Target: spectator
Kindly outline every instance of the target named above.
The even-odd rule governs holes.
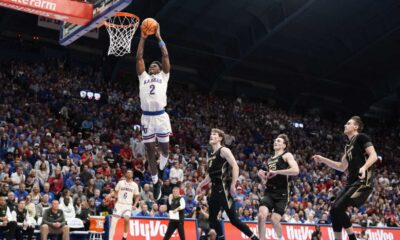
[[[185,200],[185,208],[184,210],[185,218],[192,218],[193,215],[196,209],[197,203],[194,199],[192,193],[190,193],[184,198]]]
[[[142,202],[141,206],[140,204],[141,208],[140,213],[139,211],[136,215],[136,217],[149,217],[151,216],[148,210],[148,205],[144,202]]]
[[[50,208],[49,197],[49,195],[47,194],[43,194],[41,198],[40,203],[35,206],[36,208],[36,219],[43,217],[43,214],[46,209]]]
[[[61,173],[61,169],[59,168],[58,167],[55,171],[55,175],[49,178],[49,181],[48,181],[50,185],[50,191],[54,192],[55,195],[59,195],[61,192],[63,188],[63,177]]]
[[[50,182],[49,184],[48,182],[44,184],[43,191],[41,194],[42,196],[44,195],[48,195],[48,202],[51,203],[55,198],[55,197],[54,193],[50,191]]]
[[[59,205],[59,209],[62,211],[63,211],[66,222],[69,219],[75,218],[76,214],[75,213],[75,209],[73,205],[70,201],[71,201],[71,198],[69,197],[65,197],[63,203],[62,201]]]
[[[15,195],[14,193],[10,191],[7,196],[7,205],[11,212],[16,210],[17,205],[17,198],[16,200]]]
[[[90,212],[88,203],[87,201],[83,201],[81,205],[81,208],[79,212],[76,217],[80,219],[81,219],[84,224],[85,228],[86,231],[87,229],[88,231],[90,222],[89,220],[90,216]]]
[[[178,161],[175,161],[173,167],[171,169],[169,177],[170,181],[173,186],[175,186],[183,181],[183,175],[184,177],[183,171],[180,167]]]
[[[41,238],[43,240],[47,240],[48,238],[48,233],[53,234],[62,235],[62,239],[65,240],[69,240],[69,228],[67,224],[66,226],[66,223],[63,211],[59,209],[59,203],[56,199],[52,203],[50,208],[44,211],[42,222],[42,224],[40,228]]]
[[[26,179],[25,175],[24,175],[22,167],[18,166],[17,168],[16,166],[16,172],[12,173],[11,178],[12,184],[12,188],[13,190],[17,190],[19,188],[20,184],[21,183],[25,183],[25,179]]]
[[[40,186],[44,186],[46,182],[47,182],[49,178],[49,174],[47,164],[45,162],[41,162],[41,163],[38,170],[36,170],[36,178],[38,179]]]
[[[28,236],[28,240],[32,240],[33,235],[34,231],[35,225],[30,218],[29,218],[27,209],[25,209],[25,201],[21,200],[18,204],[18,206],[16,210],[12,212],[13,217],[16,221],[17,225],[16,230],[16,239],[23,239],[23,235],[27,235]]]
[[[25,185],[24,183],[20,183],[19,186],[19,188],[16,192],[15,190],[15,195],[17,199],[18,202],[23,200],[27,197],[29,193],[25,190]]]
[[[167,212],[167,205],[163,205],[165,204],[161,205],[160,204],[159,209],[154,215],[154,217],[159,218],[169,218],[169,214]]]
[[[4,197],[0,197],[0,230],[5,233],[6,238],[9,240],[13,239],[13,236],[15,236],[16,226],[17,225],[15,221],[13,221],[12,213],[10,209],[6,204]]]

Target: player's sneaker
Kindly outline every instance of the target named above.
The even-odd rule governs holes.
[[[127,238],[123,237],[122,240],[127,240]]]
[[[164,169],[168,162],[168,158],[160,157],[159,164],[159,169],[162,171]]]
[[[161,197],[162,193],[161,195],[161,182],[160,180],[155,184],[153,184],[153,194],[156,201],[158,201]]]

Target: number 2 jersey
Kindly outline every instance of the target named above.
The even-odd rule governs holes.
[[[162,111],[167,104],[167,90],[169,78],[170,74],[162,71],[159,73],[154,75],[150,75],[145,71],[140,75],[138,76],[139,80],[139,91],[141,106],[142,111]]]
[[[133,181],[128,182],[125,180],[120,180],[115,188],[116,191],[118,191],[118,196],[117,203],[122,204],[132,205],[133,203],[133,198],[135,195],[139,195],[139,188],[137,184]]]

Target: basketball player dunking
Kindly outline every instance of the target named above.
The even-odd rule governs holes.
[[[140,40],[138,46],[136,60],[136,69],[139,80],[139,87],[141,106],[143,112],[141,120],[143,140],[145,144],[146,153],[149,163],[150,172],[152,176],[154,199],[159,200],[161,196],[161,184],[158,178],[158,169],[157,164],[155,142],[158,141],[161,150],[160,159],[160,170],[163,170],[168,160],[169,141],[169,137],[172,131],[169,116],[164,109],[167,104],[167,91],[170,69],[170,63],[168,53],[165,42],[162,39],[160,33],[160,26],[158,26],[155,36],[162,53],[162,63],[155,61],[151,63],[147,73],[145,67],[143,56],[144,46],[147,36],[142,30]]]
[[[133,209],[138,203],[140,198],[138,185],[133,181],[133,174],[132,170],[128,170],[125,175],[125,179],[118,182],[115,188],[115,192],[114,194],[117,198],[114,210],[113,215],[117,217],[124,217],[124,229],[123,240],[127,240],[127,235],[129,223],[130,216]]]
[[[367,199],[372,192],[373,188],[372,183],[372,170],[369,168],[377,161],[377,155],[373,145],[370,139],[367,135],[360,133],[363,129],[363,123],[359,116],[354,116],[344,125],[344,133],[349,140],[345,147],[345,151],[340,162],[337,162],[315,154],[312,158],[317,162],[323,163],[334,169],[341,171],[348,169],[348,175],[347,184],[342,192],[338,193],[330,211],[332,222],[332,227],[334,231],[335,240],[342,240],[342,227],[346,230],[350,240],[357,240],[356,236],[353,231],[351,222],[349,217],[346,213],[346,211],[349,206],[360,207]]]
[[[221,130],[215,128],[211,130],[210,142],[213,152],[208,161],[208,174],[204,180],[199,184],[196,190],[197,194],[200,194],[202,188],[210,182],[212,183],[212,189],[209,201],[209,220],[210,228],[214,229],[217,233],[217,240],[225,239],[220,222],[218,221],[217,216],[220,210],[225,210],[232,224],[233,225],[253,240],[258,240],[257,236],[251,231],[247,225],[240,221],[235,212],[233,196],[236,196],[236,185],[239,175],[239,168],[235,159],[230,149],[226,147],[222,146],[225,137],[225,133]]]
[[[258,227],[260,240],[265,240],[266,229],[265,228],[265,223],[269,212],[271,212],[271,222],[279,240],[283,240],[282,231],[282,227],[280,221],[289,201],[290,193],[289,176],[299,175],[299,167],[292,154],[288,152],[289,144],[289,140],[286,134],[280,134],[274,141],[274,156],[268,160],[268,172],[260,170],[258,174],[261,179],[266,182],[266,189],[264,194],[265,196],[261,199],[260,204],[258,218]]]

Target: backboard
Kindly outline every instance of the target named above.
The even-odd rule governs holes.
[[[90,22],[85,25],[79,25],[66,22],[63,23],[60,33],[60,37],[59,42],[61,45],[66,46],[70,44],[96,27],[100,25],[107,19],[114,15],[115,13],[120,11],[128,6],[133,0],[89,0],[86,2],[93,3],[93,18]]]

